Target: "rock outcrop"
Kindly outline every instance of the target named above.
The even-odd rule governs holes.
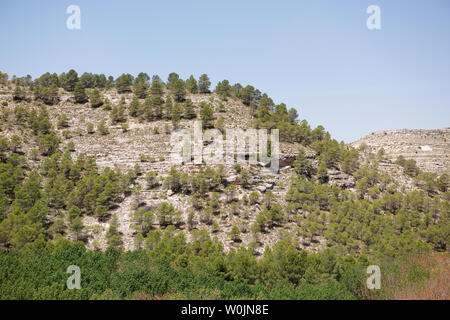
[[[407,129],[382,131],[370,134],[359,140],[350,144],[356,148],[364,143],[370,148],[372,152],[377,152],[382,148],[384,149],[387,157],[394,161],[399,155],[403,155],[407,159],[414,159],[421,170],[429,172],[435,172],[439,174],[445,173],[450,174],[450,127],[445,129],[429,130],[411,130]]]

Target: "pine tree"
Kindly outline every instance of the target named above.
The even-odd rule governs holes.
[[[138,99],[135,95],[130,103],[129,108],[129,115],[133,117],[138,117],[141,113],[140,108],[140,104]]]
[[[317,177],[321,183],[324,183],[328,181],[328,173],[326,163],[323,161],[321,161],[318,167],[318,170]]]
[[[81,232],[84,228],[84,225],[81,217],[76,217],[71,221],[70,228],[75,234],[75,240],[78,241]]]
[[[237,226],[233,226],[229,234],[230,238],[235,242],[241,241],[240,240],[240,232],[238,227]]]
[[[169,97],[168,97],[165,102],[164,105],[164,118],[168,120],[172,119],[172,115],[173,105],[172,99]]]
[[[109,132],[108,128],[104,119],[102,120],[101,120],[97,128],[99,133],[102,135],[106,135],[110,133]]]
[[[176,73],[173,72],[168,75],[167,87],[169,90],[173,90],[176,83],[179,79],[179,75]]]
[[[94,74],[85,72],[81,75],[80,80],[85,88],[93,88],[95,84],[95,80],[93,75]]]
[[[417,167],[416,162],[414,159],[409,159],[404,161],[404,170],[406,174],[413,177],[417,176],[420,172],[420,169]]]
[[[111,89],[114,85],[114,78],[113,76],[109,76],[106,82],[105,87],[107,89]]]
[[[163,94],[163,86],[161,82],[159,81],[153,81],[151,86],[150,91],[152,96],[162,96]]]
[[[140,72],[136,78],[135,81],[135,83],[139,82],[148,83],[150,79],[149,75],[148,74],[144,72]]]
[[[6,152],[9,151],[10,147],[10,144],[7,138],[1,137],[0,138],[0,160],[4,161],[7,157]]]
[[[231,87],[228,80],[224,80],[216,84],[215,92],[224,100],[231,94]]]
[[[200,117],[202,121],[202,125],[204,129],[212,128],[213,126],[214,117],[214,113],[212,108],[209,104],[203,103],[200,110]]]
[[[104,109],[102,110],[110,111],[112,109],[111,102],[108,98],[105,98],[104,103],[102,108]]]
[[[249,106],[255,99],[256,91],[254,87],[249,85],[242,89],[242,90],[240,94],[242,102],[246,105]]]
[[[148,97],[144,100],[144,102],[142,106],[142,115],[146,120],[150,121],[154,119],[154,115],[152,106],[151,99],[152,98]]]
[[[40,138],[39,143],[39,151],[40,149],[42,155],[50,155],[54,153],[58,148],[60,141],[59,137],[53,132],[50,133],[45,135]]]
[[[134,93],[137,97],[141,99],[145,99],[147,97],[147,93],[148,85],[147,85],[143,82],[136,82],[134,86]]]
[[[136,78],[134,84],[134,93],[137,97],[141,99],[145,99],[147,96],[147,91],[149,86],[148,82],[151,78],[145,73],[141,72]]]
[[[190,99],[187,99],[184,104],[184,117],[187,119],[192,119],[196,118],[197,115],[196,114],[193,103],[192,102]]]
[[[91,107],[94,108],[101,107],[99,106],[103,105],[103,102],[100,95],[100,91],[96,88],[91,92],[90,99]]]
[[[114,106],[111,111],[110,114],[111,121],[113,124],[118,123],[126,122],[126,113],[125,115],[126,109],[126,103],[124,98],[122,98],[119,104]]]
[[[58,116],[57,127],[59,129],[61,129],[69,127],[69,125],[68,118],[66,114],[61,114]]]
[[[122,74],[122,75],[118,77],[115,81],[115,85],[118,93],[124,93],[129,92],[132,90],[130,88],[133,81],[133,76],[129,74]]]
[[[63,88],[67,91],[71,92],[75,90],[75,87],[76,85],[79,81],[77,72],[75,70],[71,69],[67,74],[63,74],[61,75],[62,79],[60,79],[60,82]]]
[[[99,205],[97,206],[96,206],[94,214],[100,221],[104,221],[109,214],[108,211],[107,207],[103,205]]]
[[[26,96],[25,94],[25,90],[22,89],[21,86],[16,86],[14,91],[13,94],[13,100],[16,101],[20,101],[25,100]]]
[[[11,138],[10,145],[11,151],[15,153],[17,153],[20,149],[22,144],[21,139],[18,135],[13,135]]]
[[[157,216],[160,226],[166,226],[169,224],[173,224],[177,223],[178,217],[179,217],[181,213],[175,209],[173,205],[166,202],[164,202],[158,207],[157,212]]]
[[[157,119],[161,119],[162,115],[162,107],[164,103],[164,101],[162,97],[160,96],[153,96],[155,97],[151,98],[151,105],[154,117]]]
[[[81,82],[77,82],[74,88],[74,98],[76,103],[85,103],[87,100],[87,96],[84,88]]]
[[[146,175],[145,180],[146,178],[147,185],[147,189],[152,189],[156,186],[157,182],[157,177],[158,173],[155,171],[149,171]]]
[[[448,188],[449,180],[449,176],[445,173],[439,177],[437,181],[437,185],[438,189],[442,192],[446,192]]]
[[[294,167],[297,173],[301,175],[309,176],[310,174],[311,167],[311,163],[308,159],[304,150],[302,149],[301,149],[298,154],[295,161],[294,162]]]
[[[78,217],[80,217],[82,215],[81,211],[77,206],[73,205],[72,205],[67,213],[67,217],[69,221],[71,221]]]
[[[171,118],[174,129],[177,129],[178,123],[180,121],[182,112],[182,107],[180,103],[175,103],[175,104],[172,110],[172,114]]]
[[[296,123],[298,117],[298,113],[296,109],[295,108],[291,108],[288,113],[290,122],[292,124]]]
[[[193,94],[198,93],[198,89],[197,80],[191,75],[186,81],[186,88],[189,93]]]
[[[198,85],[198,89],[200,93],[209,93],[210,91],[210,87],[211,83],[207,74],[202,74],[199,79]]]
[[[175,81],[171,89],[175,99],[175,101],[180,102],[184,101],[186,93],[186,90],[184,81],[181,79],[179,79]]]

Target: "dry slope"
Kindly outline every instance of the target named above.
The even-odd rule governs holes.
[[[428,130],[411,130],[407,129],[382,131],[370,134],[355,142],[351,143],[352,146],[357,147],[363,143],[367,144],[371,149],[372,152],[376,152],[383,147],[387,156],[394,161],[399,155],[403,155],[406,159],[414,159],[421,170],[441,174],[445,173],[450,174],[450,128],[444,129]]]

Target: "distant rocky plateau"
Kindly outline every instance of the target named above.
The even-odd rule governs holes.
[[[382,148],[386,151],[386,156],[394,160],[401,154],[407,159],[414,159],[421,170],[429,172],[435,172],[439,174],[445,173],[450,174],[450,128],[429,130],[419,129],[411,129],[389,130],[372,133],[355,142],[351,143],[352,146],[359,147],[363,142],[370,148],[372,152],[377,152]]]

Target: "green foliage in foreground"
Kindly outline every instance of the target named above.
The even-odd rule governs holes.
[[[74,243],[59,237],[55,240],[46,242],[42,237],[20,250],[0,251],[0,299],[119,299],[142,298],[193,299],[356,299],[363,282],[363,272],[367,261],[336,257],[330,250],[315,254],[298,253],[287,240],[281,241],[271,250],[266,250],[265,256],[258,260],[249,249],[241,249],[225,254],[220,243],[215,239],[210,239],[206,234],[196,235],[197,240],[190,244],[186,243],[183,233],[174,234],[174,229],[168,228],[152,250],[123,252],[111,247],[104,252],[86,250],[81,242]],[[69,276],[66,272],[68,265],[78,265],[81,270],[81,289],[68,290],[65,284]]]
[[[86,250],[82,242],[73,243],[60,237],[48,242],[42,237],[20,250],[0,251],[0,299],[299,299],[326,299],[339,300],[373,298],[389,298],[400,289],[420,285],[431,275],[420,261],[429,259],[430,255],[423,251],[420,255],[409,255],[404,257],[379,259],[370,262],[364,257],[355,258],[337,255],[330,249],[315,253],[298,252],[288,238],[280,241],[271,249],[267,248],[261,258],[257,259],[251,249],[242,248],[225,254],[219,240],[210,238],[207,233],[196,231],[193,235],[195,240],[188,244],[183,233],[175,233],[174,227],[170,227],[155,240],[153,250],[124,251],[110,246],[105,252]],[[382,290],[369,293],[365,286],[367,276],[365,271],[368,264],[379,264],[383,273]],[[66,282],[69,276],[66,272],[69,265],[78,265],[81,271],[81,289],[67,289]]]

